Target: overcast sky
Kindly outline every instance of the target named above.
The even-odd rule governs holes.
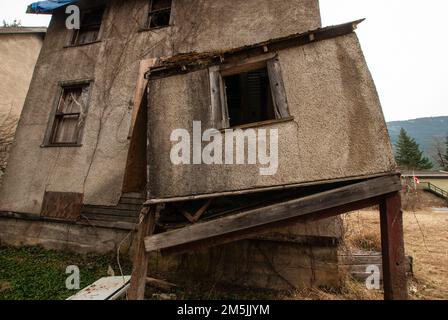
[[[380,95],[385,115],[388,121],[413,119],[421,117],[448,116],[448,42],[446,36],[446,16],[448,12],[448,0],[428,0],[424,1],[410,0],[320,0],[321,12],[324,25],[337,24],[363,18],[368,19],[360,25],[357,32]],[[24,26],[47,26],[49,19],[47,15],[26,15],[25,10],[31,0],[0,0],[0,20],[5,19],[8,23],[18,17]]]

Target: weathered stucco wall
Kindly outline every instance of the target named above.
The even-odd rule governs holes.
[[[43,42],[43,37],[39,34],[0,34],[0,116],[2,117],[9,113],[18,116],[20,115],[31,80],[36,62],[40,52]]]
[[[175,52],[203,52],[230,49],[252,44],[283,36],[315,29],[321,27],[319,4],[318,0],[294,0],[282,1],[277,0],[271,1],[249,0],[240,1],[230,0],[211,1],[207,0],[173,0],[174,25],[172,31],[174,36]]]
[[[260,165],[173,165],[170,159],[170,149],[175,143],[170,142],[171,131],[179,128],[187,129],[192,137],[192,121],[201,121],[205,130],[211,128],[209,76],[207,69],[184,75],[179,75],[151,81],[149,92],[149,102],[150,136],[152,148],[149,152],[151,159],[151,191],[154,197],[164,197],[219,192],[277,185],[303,183],[379,174],[394,170],[395,164],[384,118],[376,90],[355,34],[344,36],[278,52],[290,111],[293,121],[262,127],[266,129],[279,129],[279,171],[273,176],[261,176],[259,172]]]
[[[43,36],[40,34],[6,34],[0,33],[0,170],[5,169],[10,144],[13,142],[15,131],[25,100],[30,84],[36,62],[43,43]]]
[[[54,13],[26,101],[11,156],[11,162],[0,191],[0,210],[39,214],[45,191],[84,193],[84,203],[95,205],[117,205],[121,193],[129,144],[128,136],[132,112],[135,107],[133,100],[140,59],[168,56],[185,51],[201,51],[218,50],[265,40],[311,29],[321,26],[317,0],[271,1],[213,1],[203,0],[199,1],[174,0],[173,19],[174,26],[157,30],[145,31],[140,30],[146,14],[149,2],[145,0],[111,0],[105,14],[99,42],[79,47],[65,47],[70,39],[71,31],[65,29],[65,17],[63,12]],[[71,81],[80,79],[92,79],[91,95],[81,148],[41,148],[60,81]],[[81,1],[93,5],[96,1]]]

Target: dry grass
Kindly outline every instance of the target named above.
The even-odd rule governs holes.
[[[414,211],[406,211],[404,214],[404,230],[406,254],[412,256],[414,260],[414,279],[411,279],[409,286],[411,297],[415,299],[448,299],[448,213],[440,213],[432,211],[432,209]],[[357,212],[344,216],[344,220],[347,231],[347,244],[352,247],[366,249],[371,248],[379,251],[378,245],[380,242],[380,224],[378,211],[369,210]]]
[[[354,280],[350,280],[345,283],[343,287],[337,291],[330,289],[317,288],[307,289],[303,290],[283,298],[286,300],[317,300],[321,301],[328,300],[336,301],[347,300],[383,300],[383,292],[375,290],[366,290],[365,285]]]
[[[362,229],[358,229],[356,233],[351,235],[351,236],[348,240],[350,241],[350,245],[354,248],[360,249],[364,251],[373,252],[381,252],[381,240],[379,232],[371,230],[367,230],[363,234]]]

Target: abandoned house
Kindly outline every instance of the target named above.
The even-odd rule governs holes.
[[[33,3],[28,12],[53,14],[34,74],[16,135],[11,157],[0,193],[0,241],[11,244],[36,244],[59,249],[102,252],[115,250],[129,232],[139,226],[135,255],[140,258],[143,244],[151,255],[150,273],[169,270],[172,277],[194,276],[254,287],[285,289],[314,285],[338,285],[341,279],[337,262],[343,235],[341,219],[336,215],[361,207],[382,203],[383,217],[400,216],[398,195],[399,180],[379,99],[355,32],[360,21],[322,28],[318,0],[220,0],[112,0],[108,1],[55,1],[50,8]],[[264,163],[227,165],[217,162],[174,163],[170,157],[173,146],[172,133],[180,128],[194,136],[194,122],[201,122],[202,130],[214,129],[215,134],[237,128],[243,131],[264,129],[278,139],[278,167],[269,175],[260,174]],[[397,242],[391,245],[385,236],[385,259],[402,259],[402,237],[398,223],[392,228],[385,219],[385,235],[394,235]],[[81,9],[80,29],[65,28],[67,4],[77,4]],[[143,204],[148,207],[155,221],[149,229],[155,236],[144,240],[146,215],[139,216]],[[393,271],[401,266],[388,264],[386,284],[401,285]],[[323,213],[317,221],[295,221],[296,216],[316,211]],[[136,264],[134,272],[146,273],[146,266]],[[215,231],[228,223],[232,224],[218,236]],[[297,201],[308,201],[309,207],[297,206]],[[198,229],[211,226],[208,235]]]
[[[30,84],[34,69],[44,38],[46,32],[46,28],[25,27],[1,27],[0,30],[0,126],[0,177],[6,166],[7,159],[10,147],[13,141],[14,135]]]

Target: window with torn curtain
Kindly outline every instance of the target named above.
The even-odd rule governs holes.
[[[212,120],[216,129],[222,129],[247,126],[273,122],[280,120],[291,119],[290,115],[283,82],[279,60],[275,54],[268,54],[261,56],[247,59],[243,61],[215,66],[209,69],[210,77]]]
[[[84,127],[87,110],[89,94],[90,82],[81,83],[61,86],[59,96],[54,114],[51,119],[45,140],[44,146],[80,146],[81,142],[83,126]]]
[[[150,0],[148,17],[146,25],[146,29],[152,29],[166,27],[170,25],[171,15],[172,4],[172,0]]]

